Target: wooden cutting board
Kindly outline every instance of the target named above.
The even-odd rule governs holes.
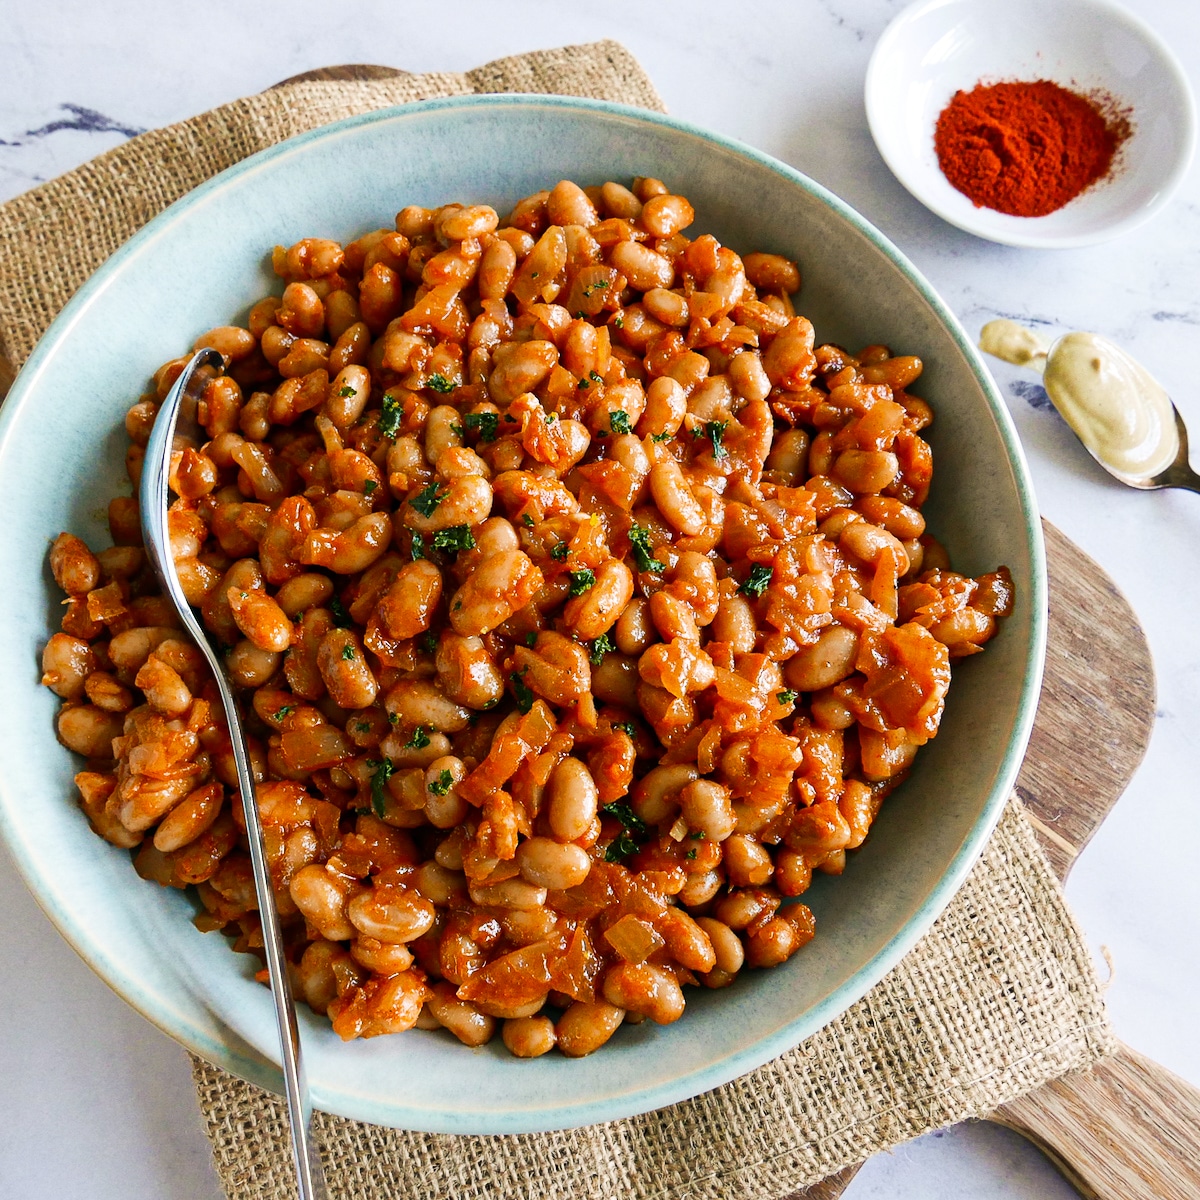
[[[1050,617],[1045,675],[1033,732],[1016,788],[1056,873],[1064,880],[1076,858],[1121,795],[1145,753],[1154,720],[1155,694],[1153,667],[1145,637],[1130,606],[1101,568],[1052,525],[1044,523],[1047,548]],[[1084,1197],[1094,1200],[1197,1200],[1200,1196],[1200,1091],[1122,1043],[1115,1054],[1088,1072],[1073,1073],[997,1110],[990,1118],[1020,1132],[1043,1150]],[[838,1200],[858,1168],[853,1166],[785,1200]]]

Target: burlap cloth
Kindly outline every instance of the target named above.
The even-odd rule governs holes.
[[[806,1186],[870,1154],[932,1129],[982,1114],[1070,1070],[1087,1067],[1112,1048],[1112,1037],[1088,952],[1020,806],[1013,801],[969,879],[930,932],[894,971],[836,1021],[790,1053],[734,1082],[676,1106],[628,1120],[563,1132],[523,1136],[463,1137],[394,1131],[320,1114],[317,1120],[332,1196],[340,1200],[532,1198],[543,1200],[775,1198]],[[608,42],[502,59],[465,74],[408,75],[373,82],[302,82],[234,102],[186,122],[143,135],[0,207],[0,343],[12,365],[21,364],[53,317],[88,275],[142,224],[197,184],[246,156],[292,135],[353,114],[422,98],[479,92],[556,93],[613,99],[662,111],[661,102],[641,68],[620,45]],[[219,1175],[231,1200],[295,1195],[282,1101],[196,1059],[193,1072]]]

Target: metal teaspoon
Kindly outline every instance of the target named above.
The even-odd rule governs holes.
[[[194,428],[197,402],[204,386],[223,369],[223,357],[212,349],[202,349],[189,360],[160,407],[147,444],[139,491],[142,533],[149,558],[186,631],[207,660],[218,687],[231,739],[251,858],[265,950],[280,1039],[281,1060],[296,1176],[300,1200],[328,1200],[319,1152],[312,1137],[312,1107],[304,1068],[298,1024],[264,845],[264,839],[238,704],[221,655],[213,648],[183,592],[170,549],[167,526],[168,482],[177,421]]]

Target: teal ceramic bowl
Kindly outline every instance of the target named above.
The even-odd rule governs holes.
[[[926,515],[960,569],[975,574],[1007,563],[1017,583],[1017,608],[986,652],[958,667],[941,731],[840,878],[820,877],[806,898],[817,915],[818,937],[782,968],[746,974],[729,990],[691,992],[685,1018],[670,1027],[628,1026],[592,1058],[517,1060],[496,1044],[470,1051],[442,1032],[343,1043],[304,1007],[301,1013],[315,1103],[326,1111],[391,1126],[458,1133],[516,1133],[594,1123],[657,1108],[722,1084],[794,1046],[863,995],[931,925],[979,855],[1015,778],[1034,715],[1044,649],[1046,593],[1042,542],[1033,494],[1015,431],[986,371],[957,321],[927,283],[885,238],[842,202],[792,169],[751,149],[671,119],[611,105],[546,97],[486,97],[417,104],[331,125],[255,156],[185,197],[131,240],[76,295],[33,353],[0,413],[0,510],[9,515],[0,548],[0,679],[0,829],[31,889],[60,932],[108,983],[159,1028],[205,1059],[264,1087],[280,1089],[270,993],[251,979],[256,962],[192,927],[193,900],[137,879],[127,855],[96,838],[73,801],[72,775],[79,765],[52,735],[57,699],[38,685],[40,652],[60,609],[46,562],[49,541],[64,528],[102,545],[107,498],[129,490],[123,471],[123,414],[158,364],[186,349],[200,332],[239,316],[276,283],[268,268],[269,247],[316,234],[346,239],[386,223],[404,205],[482,199],[504,212],[516,199],[564,177],[588,184],[640,175],[661,176],[695,203],[698,227],[737,249],[778,251],[801,262],[805,282],[797,303],[824,339],[854,346],[881,341],[926,363],[919,390],[938,412],[931,434],[938,470]]]

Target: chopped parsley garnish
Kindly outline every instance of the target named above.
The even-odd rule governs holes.
[[[378,487],[378,483],[375,480],[369,479],[363,483],[363,491],[366,496],[371,496]]]
[[[598,372],[594,370],[589,371],[588,376],[592,381],[599,383],[603,383],[603,377]]]
[[[747,579],[740,584],[738,590],[743,594],[752,598],[760,598],[772,579],[773,568],[758,564],[754,564],[751,569]]]
[[[274,712],[272,719],[276,721],[282,721],[287,716],[295,711],[295,707],[290,705],[284,705]]]
[[[613,724],[612,728],[618,731],[622,731],[629,735],[631,738],[635,736],[636,732],[633,722],[619,722]]]
[[[398,726],[400,722],[399,714],[395,713],[388,713],[388,719],[389,725],[394,728]]]
[[[593,587],[595,583],[595,574],[589,569],[585,568],[578,571],[569,571],[570,580],[569,593],[572,598],[582,595]]]
[[[654,558],[648,529],[639,525],[634,524],[629,531],[628,538],[640,571],[661,572],[665,570],[665,564]]]
[[[342,648],[341,655],[342,660],[347,661],[351,661],[355,659],[356,655],[354,647],[352,644],[347,644]]]
[[[431,654],[436,653],[438,646],[438,637],[431,630],[422,635],[421,642],[422,647],[426,652]]]
[[[342,603],[337,597],[333,597],[329,602],[328,606],[335,626],[341,628],[348,628],[352,624],[351,619],[346,609]]]
[[[606,805],[600,810],[602,814],[616,818],[622,826],[620,833],[609,845],[605,853],[605,862],[620,862],[637,852],[640,847],[639,839],[643,840],[649,836],[649,831],[627,802],[619,801]]]
[[[597,291],[607,290],[610,285],[608,280],[599,280],[583,287],[582,294],[585,298],[590,296]]]
[[[563,561],[568,557],[569,551],[569,544],[564,541],[555,545],[551,550],[551,558],[557,561]]]
[[[518,709],[523,713],[529,712],[534,701],[534,693],[524,682],[522,677],[527,667],[520,672],[512,674],[509,680],[512,685]]]
[[[498,426],[499,414],[487,411],[475,413],[468,413],[463,416],[463,426],[468,431],[478,431],[481,442],[490,442],[496,440],[498,433]]]
[[[548,425],[557,422],[558,418],[558,413],[552,411],[545,414],[545,420]]]
[[[613,323],[615,327],[619,330],[623,329],[624,323],[624,315],[618,314]]]
[[[581,377],[576,384],[578,390],[587,390],[590,386],[590,382],[587,377]]]
[[[534,520],[531,514],[525,512],[522,516],[522,522],[525,527],[531,529],[534,527]]]
[[[651,436],[653,442],[659,443],[667,441],[674,435],[669,431],[664,431],[659,433],[653,434]]]
[[[384,394],[382,401],[382,411],[378,423],[379,432],[384,436],[394,441],[399,432],[404,413],[403,407],[399,400],[388,394]]]
[[[536,643],[538,634],[534,631],[528,631],[525,636],[525,645],[531,649]]]
[[[390,758],[385,757],[382,761],[367,759],[367,766],[374,770],[371,780],[371,787],[372,807],[376,815],[381,818],[385,816],[387,799],[385,793],[385,788],[388,780],[394,772],[394,766]]]
[[[451,431],[458,437],[463,437],[465,432],[463,425],[457,422],[451,422],[450,427]]]
[[[712,456],[714,460],[719,460],[728,456],[728,452],[723,444],[723,437],[728,423],[719,421],[708,421],[703,426],[704,432],[709,438],[712,444]]]
[[[453,776],[449,769],[443,769],[439,774],[438,778],[428,784],[428,790],[432,793],[439,796],[445,796],[454,782]]]
[[[411,548],[411,556],[413,561],[426,558],[426,548],[424,538],[422,534],[415,532],[412,535]]]
[[[340,388],[337,395],[341,398],[350,398],[356,395],[356,389],[353,387],[348,385]]]
[[[369,721],[359,721],[355,723],[356,733],[367,733],[371,732],[372,726]]]
[[[690,860],[694,860],[697,856],[697,849],[692,847],[687,853],[685,857]]]
[[[465,524],[446,528],[433,533],[432,545],[436,549],[454,552],[475,549],[476,543],[470,528]]]
[[[610,425],[611,429],[614,434],[628,434],[632,432],[629,415],[622,410],[615,410],[610,415]]]
[[[446,394],[452,392],[455,388],[455,384],[444,376],[439,373],[435,373],[430,375],[425,386],[441,394]]]
[[[430,739],[423,725],[417,725],[414,730],[412,736],[406,744],[406,748],[418,750],[426,748],[430,743]]]
[[[592,642],[589,653],[589,658],[592,665],[597,667],[601,662],[606,654],[617,649],[606,632]]]
[[[787,689],[777,693],[776,698],[779,704],[783,706],[794,704],[798,696],[798,691]]]
[[[427,517],[431,516],[448,494],[449,490],[439,494],[440,485],[436,482],[432,482],[425,487],[410,503],[415,510]]]

